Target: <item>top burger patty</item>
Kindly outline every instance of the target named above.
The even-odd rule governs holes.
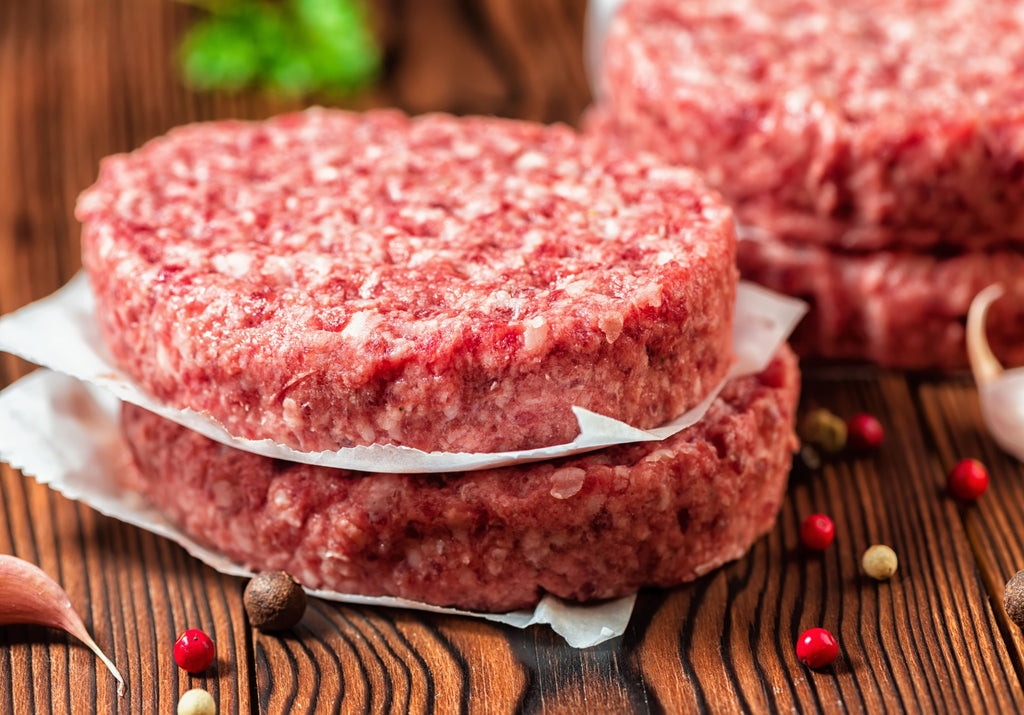
[[[80,197],[77,214],[83,222],[83,260],[96,295],[100,328],[116,360],[148,391],[174,405],[207,412],[240,437],[272,439],[301,449],[317,450],[380,442],[434,450],[488,451],[525,448],[567,441],[577,432],[569,407],[576,404],[647,428],[692,407],[723,377],[730,363],[735,241],[730,211],[693,173],[609,150],[567,129],[494,119],[433,116],[411,119],[391,110],[361,114],[312,109],[260,123],[223,122],[182,127],[130,154],[105,159],[97,183]]]

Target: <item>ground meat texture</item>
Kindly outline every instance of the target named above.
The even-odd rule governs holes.
[[[286,570],[307,586],[357,594],[400,596],[434,604],[495,611],[531,606],[545,592],[576,601],[616,597],[648,585],[671,586],[693,579],[742,554],[771,527],[784,494],[795,438],[792,427],[800,379],[794,355],[784,346],[765,372],[729,383],[700,423],[662,442],[627,445],[555,461],[455,474],[411,475],[357,473],[280,461],[228,448],[135,406],[125,404],[122,424],[137,467],[138,489],[186,532],[255,570]]]
[[[817,246],[793,246],[773,239],[740,241],[739,264],[745,276],[775,290],[805,299],[812,307],[791,338],[799,353],[834,359],[865,359],[886,367],[909,369],[956,369],[968,367],[964,326],[971,301],[978,292],[992,283],[1001,283],[1008,293],[992,306],[986,332],[994,352],[1007,365],[1024,365],[1024,282],[1024,252],[1010,250],[976,251],[944,257],[905,251],[881,251],[865,254],[848,254]]]
[[[731,210],[695,174],[647,157],[618,153],[563,126],[434,115],[412,119],[391,110],[361,114],[315,109],[258,123],[223,122],[182,127],[134,152],[105,159],[97,183],[80,197],[76,212],[83,224],[83,261],[97,298],[100,329],[119,365],[159,400],[212,415],[237,437],[270,439],[307,451],[383,442],[430,450],[486,452],[536,447],[570,441],[578,431],[569,406],[578,405],[641,427],[654,427],[692,407],[723,378],[732,360],[731,333],[737,275]]]
[[[733,203],[740,221],[771,232],[791,242],[810,242],[851,249],[954,247],[958,250],[1024,242],[1024,15],[1017,0],[994,0],[981,6],[971,0],[626,0],[613,24],[601,57],[600,82],[604,101],[590,121],[595,131],[618,135],[634,146],[655,150],[680,164],[698,167]]]

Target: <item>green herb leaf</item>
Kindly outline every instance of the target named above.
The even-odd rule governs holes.
[[[197,24],[187,33],[181,48],[182,64],[186,79],[191,85],[200,88],[210,88],[219,87],[237,89],[251,82],[259,71],[260,61],[260,52],[242,24],[233,19],[213,17]]]
[[[290,94],[303,94],[315,91],[347,93],[362,87],[373,79],[379,70],[381,58],[362,3],[357,0],[290,0],[274,3],[257,0],[179,0],[207,7],[213,15],[194,26],[182,43],[182,63],[186,79],[194,87],[238,89],[244,86],[259,85]]]

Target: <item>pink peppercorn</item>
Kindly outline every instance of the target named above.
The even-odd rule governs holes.
[[[827,630],[823,628],[816,627],[807,630],[798,638],[796,649],[797,658],[805,665],[814,669],[824,668],[832,664],[838,656],[839,652],[838,643],[833,635]]]
[[[173,651],[175,662],[183,669],[193,674],[200,673],[210,667],[214,661],[216,653],[213,641],[206,633],[198,629],[188,629],[181,634],[174,644]]]
[[[826,549],[833,542],[835,531],[834,522],[825,514],[812,514],[804,519],[800,527],[800,537],[803,544],[808,548],[821,551]]]
[[[987,489],[989,484],[989,476],[988,471],[982,463],[975,459],[963,459],[956,464],[950,472],[947,479],[947,487],[949,492],[954,498],[964,501],[974,501],[981,497]]]
[[[847,420],[847,431],[848,435],[847,442],[850,449],[857,451],[868,451],[878,449],[884,441],[884,430],[878,419],[869,414],[861,413],[853,416]]]

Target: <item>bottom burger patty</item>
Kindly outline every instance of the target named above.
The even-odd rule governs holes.
[[[135,406],[125,404],[121,422],[137,468],[138,486],[152,503],[189,534],[255,570],[284,569],[306,586],[356,594],[397,596],[434,604],[500,612],[535,604],[545,592],[576,601],[616,597],[646,586],[670,586],[691,580],[741,555],[772,526],[784,493],[795,442],[793,422],[800,387],[795,355],[784,346],[763,373],[729,382],[702,422],[664,441],[619,446],[558,460],[464,473],[416,475],[353,472],[280,461],[229,448]]]
[[[793,347],[804,357],[865,360],[887,367],[905,369],[959,369],[968,366],[965,336],[966,317],[972,299],[988,285],[1002,283],[1007,295],[992,305],[987,334],[995,354],[1008,365],[1024,365],[1024,282],[1024,252],[1013,250],[973,251],[945,256],[907,251],[881,251],[866,253],[847,253],[816,246],[798,245],[772,238],[741,240],[737,258],[743,277],[777,291],[806,300],[812,308],[792,337]]]

